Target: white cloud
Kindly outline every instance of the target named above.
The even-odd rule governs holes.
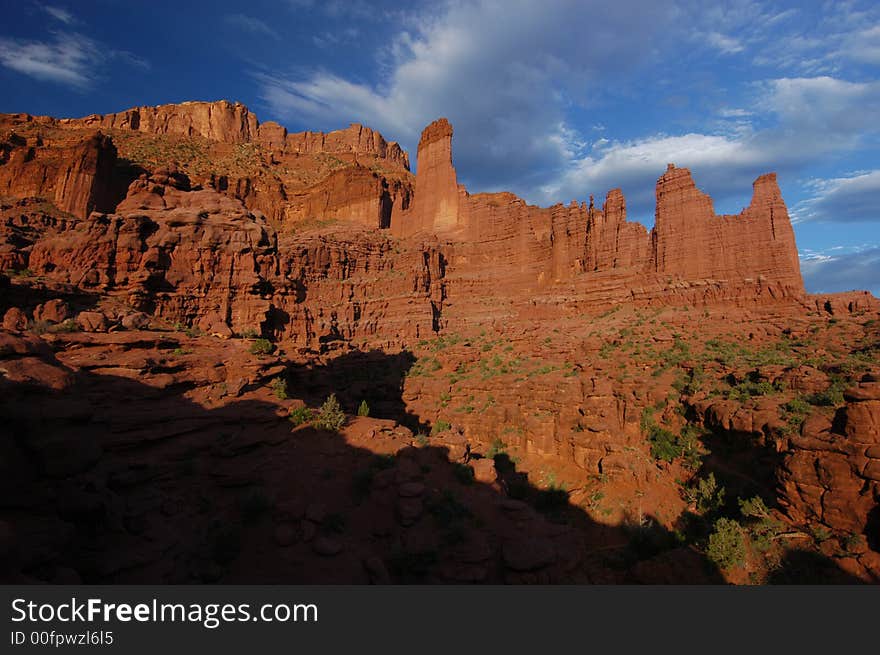
[[[52,42],[23,40],[8,38],[0,38],[0,64],[10,69],[35,78],[64,84],[79,88],[88,87],[93,81],[97,64],[102,61],[103,55],[95,42],[88,38],[78,34],[66,33],[56,33]]]
[[[880,82],[852,82],[827,76],[809,78],[785,78],[773,80],[764,85],[767,93],[763,102],[759,103],[765,109],[778,116],[781,122],[790,129],[804,131],[811,136],[826,138],[839,138],[843,136],[857,137],[863,129],[875,130],[879,128],[877,117],[880,113]]]
[[[73,24],[77,22],[72,13],[65,9],[60,7],[48,5],[39,5],[40,8],[51,17],[59,21],[69,25]]]
[[[794,222],[801,222],[809,220],[843,222],[880,221],[880,169],[854,174],[848,177],[812,180],[807,186],[812,191],[812,196],[798,204],[792,211]]]
[[[699,185],[712,192],[715,199],[738,197],[747,203],[750,184],[759,174],[775,170],[796,170],[825,156],[851,150],[872,134],[880,133],[876,117],[880,112],[880,83],[856,83],[825,77],[774,80],[759,85],[756,107],[770,123],[758,129],[748,122],[738,121],[731,130],[729,124],[715,133],[690,133],[682,135],[654,135],[635,140],[607,143],[597,152],[570,162],[566,170],[553,182],[542,187],[540,197],[544,203],[571,198],[581,198],[590,193],[603,195],[608,188],[623,186],[630,207],[637,216],[653,214],[653,191],[656,180],[669,163],[692,168]],[[743,110],[732,112],[725,110],[721,113],[746,118],[755,112]],[[867,211],[867,207],[858,210],[853,197],[852,211]],[[819,211],[825,205],[817,204],[812,211]]]
[[[866,29],[858,31],[852,38],[847,40],[842,50],[842,54],[858,61],[874,65],[880,65],[880,23]]]
[[[358,119],[413,148],[423,127],[439,116],[447,116],[455,128],[455,158],[464,180],[482,190],[495,188],[534,189],[578,150],[580,139],[566,122],[566,109],[573,103],[586,102],[599,79],[615,76],[648,56],[674,12],[660,3],[624,0],[610,7],[601,1],[564,0],[549,7],[523,0],[483,0],[475,1],[450,1],[424,10],[393,38],[384,56],[389,64],[387,76],[376,85],[361,84],[321,70],[298,80],[278,75],[259,75],[263,99],[277,116],[302,120],[330,128]]]
[[[801,269],[807,291],[814,293],[829,293],[853,290],[867,290],[876,296],[880,296],[880,246],[870,246],[841,254],[813,253],[807,256],[801,256]]]
[[[224,16],[224,22],[237,27],[247,32],[260,36],[268,36],[277,40],[281,38],[279,34],[266,23],[262,20],[245,14],[237,13]]]
[[[63,84],[81,90],[88,88],[97,80],[101,70],[108,61],[116,59],[141,68],[149,68],[148,62],[128,52],[112,49],[81,34],[62,32],[53,32],[51,41],[19,39],[0,37],[0,65],[12,70],[39,80]]]
[[[734,54],[744,50],[744,45],[737,39],[714,31],[703,35],[708,45],[724,54]]]

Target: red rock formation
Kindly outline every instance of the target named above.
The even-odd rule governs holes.
[[[387,142],[381,134],[370,128],[353,122],[348,128],[327,133],[317,132],[284,133],[283,147],[284,153],[311,154],[347,154],[373,156],[387,160],[408,170],[410,165],[407,153],[395,142]],[[280,134],[275,124],[271,124],[264,139],[274,144],[278,143]],[[260,126],[260,138],[263,139],[263,128],[269,123]]]
[[[61,119],[58,124],[74,127],[95,127],[105,129],[132,130],[152,134],[162,135],[197,136],[227,143],[246,143],[258,139],[258,122],[256,116],[240,103],[232,103],[222,100],[214,102],[187,102],[166,105],[137,107],[122,112],[103,115],[96,114],[77,119]]]
[[[441,255],[431,246],[398,249],[386,235],[375,232],[376,216],[371,217],[368,230],[342,225],[333,233],[285,234],[281,240],[262,216],[249,213],[240,202],[210,189],[190,189],[189,179],[175,169],[162,169],[134,181],[115,214],[94,213],[85,221],[46,218],[26,202],[16,206],[11,217],[0,225],[0,242],[16,259],[8,258],[15,270],[29,269],[35,274],[94,293],[122,295],[129,306],[172,323],[180,323],[218,334],[261,332],[305,346],[384,335],[390,341],[431,335],[443,300]]]
[[[291,222],[306,220],[347,220],[371,227],[390,228],[392,208],[409,203],[409,188],[399,182],[389,180],[369,169],[361,166],[353,166],[336,171],[316,185],[302,192],[291,196],[285,210],[285,220]]]
[[[162,152],[177,153],[176,147],[187,140],[214,167],[214,161],[226,162],[231,174],[216,172],[197,180],[244,202],[249,209],[261,211],[277,226],[311,217],[310,212],[318,207],[343,220],[355,205],[365,208],[354,211],[354,220],[364,221],[369,206],[372,227],[388,227],[392,208],[398,211],[407,208],[411,189],[408,156],[397,143],[387,142],[378,131],[356,124],[339,131],[291,133],[273,121],[262,124],[243,104],[222,102],[196,102],[136,108],[113,114],[89,116],[77,119],[58,119],[21,114],[0,116],[0,124],[11,128],[10,138],[0,144],[0,166],[10,160],[5,177],[0,169],[0,190],[5,179],[10,196],[34,195],[53,199],[51,184],[57,174],[53,169],[48,179],[40,167],[31,163],[23,175],[21,160],[39,159],[72,162],[75,158],[64,150],[73,138],[86,139],[92,130],[100,129],[118,136],[128,158],[150,157]],[[111,187],[106,201],[87,202],[80,196],[87,181],[76,167],[60,178],[56,196],[62,208],[72,207],[75,214],[83,218],[93,209],[112,212],[114,203],[121,199],[132,176],[123,170],[114,172],[108,158],[109,171],[98,171],[99,179]],[[365,184],[357,172],[348,172],[355,184],[341,193],[347,169],[368,168],[380,178],[378,184]],[[29,141],[14,134],[23,127],[32,136]],[[151,136],[160,138],[155,145],[149,142]],[[154,168],[153,160],[144,166]],[[173,163],[159,159],[158,164]]]
[[[657,183],[657,220],[650,235],[641,224],[627,222],[623,195],[618,189],[609,192],[602,210],[575,204],[544,209],[530,206],[511,194],[480,194],[472,196],[458,186],[451,158],[452,126],[443,118],[426,127],[420,142],[416,187],[411,210],[392,215],[392,229],[397,235],[435,234],[449,241],[450,294],[456,296],[456,276],[467,282],[459,291],[472,296],[509,289],[516,297],[558,283],[571,284],[570,294],[584,298],[581,302],[619,302],[636,297],[661,299],[688,287],[687,300],[699,303],[716,298],[801,297],[804,291],[791,224],[773,173],[756,179],[751,204],[738,216],[715,216],[711,199],[696,188],[688,170],[670,167]]]
[[[459,208],[460,194],[451,155],[452,127],[444,117],[435,121],[423,130],[418,148],[418,163],[413,204],[408,212],[402,213],[395,227],[395,232],[403,236],[419,233],[442,233],[461,228],[464,222]]]
[[[620,189],[615,189],[608,192],[601,213],[591,207],[588,215],[586,243],[587,257],[586,269],[597,271],[621,268],[644,269],[649,256],[647,231],[640,223],[627,223],[625,199]]]
[[[717,216],[714,212],[711,199],[696,188],[688,169],[675,168],[671,163],[657,184],[657,202],[655,226],[652,232],[654,268],[659,273],[675,275],[685,279],[762,279],[780,284],[795,293],[804,293],[791,223],[774,174],[763,175],[754,182],[751,204],[739,216]]]
[[[188,137],[201,137],[225,143],[258,143],[274,150],[299,154],[344,154],[377,156],[409,169],[408,155],[394,142],[388,142],[376,131],[355,123],[344,129],[327,133],[317,132],[288,133],[284,127],[275,122],[260,123],[255,115],[242,104],[222,100],[211,102],[186,102],[166,105],[137,107],[121,112],[103,115],[96,114],[76,119],[62,119],[56,122],[62,126],[128,130],[159,135],[174,135]]]
[[[804,423],[800,434],[791,439],[791,448],[780,471],[781,500],[791,518],[799,524],[817,521],[837,532],[857,534],[865,533],[874,544],[880,543],[880,527],[869,524],[872,512],[878,512],[880,507],[880,375],[876,373],[865,374],[858,386],[845,393],[846,407],[839,410],[833,422],[822,416],[815,415]]]
[[[0,151],[4,156],[0,158],[0,195],[13,196],[35,196],[51,199],[57,207],[74,215],[83,218],[96,209],[107,211],[113,207],[114,172],[118,152],[110,138],[99,133],[87,138],[57,147],[46,147],[39,139],[29,142],[11,133],[0,146]]]

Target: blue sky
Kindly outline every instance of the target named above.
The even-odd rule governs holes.
[[[414,153],[420,129],[437,116],[448,116],[455,128],[454,156],[460,179],[473,191],[511,190],[540,205],[603,197],[610,188],[623,187],[631,219],[653,224],[653,185],[669,161],[692,169],[697,185],[713,196],[718,213],[735,213],[748,203],[754,177],[775,170],[793,218],[807,287],[813,292],[866,288],[880,296],[880,7],[876,2],[702,2],[694,0],[541,1],[478,0],[386,2],[298,0],[129,3],[123,0],[3,1],[0,49],[0,111],[72,116],[116,111],[136,105],[225,98],[245,103],[263,120],[277,120],[293,131],[336,129],[357,121],[372,126]]]

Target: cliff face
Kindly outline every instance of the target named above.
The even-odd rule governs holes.
[[[396,235],[434,234],[449,242],[451,276],[466,279],[470,294],[484,282],[496,292],[531,293],[552,284],[570,285],[570,293],[584,303],[685,296],[695,302],[729,299],[800,297],[804,292],[792,227],[774,173],[756,179],[751,204],[738,216],[716,216],[711,199],[697,189],[688,170],[670,166],[657,183],[656,225],[650,233],[640,224],[627,222],[625,200],[619,188],[609,192],[601,210],[575,203],[544,208],[530,206],[512,194],[479,194],[471,197],[458,183],[451,156],[452,128],[444,118],[429,125],[422,134],[412,210],[394,215],[391,226]]]
[[[285,152],[303,154],[317,154],[321,153],[362,155],[379,157],[408,170],[410,166],[408,155],[396,142],[387,142],[380,133],[359,124],[351,124],[348,128],[327,133],[317,132],[304,132],[287,134],[285,129],[281,148]],[[269,140],[275,144],[279,143],[277,129],[272,127],[273,137]],[[263,129],[267,124],[262,124],[260,128],[260,139],[265,138]]]
[[[402,236],[408,236],[418,233],[444,233],[461,227],[460,194],[455,172],[452,162],[451,145],[453,132],[452,127],[446,119],[442,118],[435,121],[423,131],[418,147],[418,165],[415,184],[414,201],[409,211],[400,215],[394,226],[396,233]]]
[[[115,174],[117,151],[111,139],[99,133],[83,139],[72,139],[53,148],[46,147],[40,139],[26,140],[11,132],[0,144],[0,196],[37,196],[51,200],[60,209],[83,218],[94,210],[111,210],[114,203],[114,190],[117,185]]]
[[[731,279],[764,278],[794,289],[803,289],[793,230],[774,174],[761,175],[753,184],[753,195],[750,205],[737,216],[717,216],[714,212],[711,199],[697,189],[688,170],[670,166],[657,183],[656,223],[653,232],[653,265],[659,273],[678,275],[686,279],[712,278],[717,279]]]
[[[187,102],[176,104],[137,107],[121,112],[103,115],[96,114],[77,119],[62,119],[58,124],[76,127],[96,127],[106,130],[111,129],[130,130],[159,135],[197,136],[227,143],[246,143],[256,139],[258,134],[258,119],[244,105],[223,100],[215,102]]]
[[[129,182],[141,172],[174,163],[186,168],[194,184],[211,187],[266,215],[276,227],[316,218],[317,210],[326,218],[364,223],[376,228],[389,226],[391,211],[407,208],[413,188],[407,153],[374,130],[357,124],[338,131],[290,133],[275,122],[261,123],[243,104],[218,101],[138,107],[117,113],[73,119],[59,119],[21,114],[0,116],[0,133],[10,136],[0,147],[0,166],[14,154],[12,165],[0,168],[0,183],[13,196],[33,195],[50,198],[84,218],[93,209],[110,212],[123,196]],[[116,157],[103,157],[96,184],[110,184],[112,193],[98,189],[95,200],[67,199],[82,193],[69,187],[72,181],[79,190],[93,172],[76,170],[69,181],[56,168],[76,160],[76,154],[67,151],[72,142],[86,142],[96,134],[110,135],[121,150],[118,157],[134,170],[113,171]],[[35,158],[53,162],[49,170],[31,163]],[[56,179],[60,173],[62,188],[55,197]]]
[[[256,332],[302,346],[316,347],[336,341],[370,338],[399,340],[422,338],[436,331],[435,317],[442,302],[441,254],[427,245],[401,251],[382,233],[349,225],[335,231],[325,228],[280,236],[261,215],[250,213],[239,201],[210,189],[194,189],[185,175],[174,169],[161,169],[135,180],[114,214],[92,213],[88,219],[59,219],[45,213],[40,203],[28,199],[3,207],[5,214],[0,224],[0,268],[29,271],[55,283],[69,285],[91,295],[121,297],[129,307],[172,323],[180,323],[222,336]]]
[[[311,154],[349,154],[380,157],[409,170],[408,156],[396,142],[389,143],[376,131],[353,122],[348,128],[327,133],[317,132],[288,133],[286,128],[272,121],[260,123],[255,114],[242,104],[222,100],[211,102],[187,102],[176,104],[137,107],[121,112],[103,115],[96,114],[76,119],[62,119],[56,122],[63,126],[137,131],[148,134],[199,137],[229,144],[257,143],[284,153]]]

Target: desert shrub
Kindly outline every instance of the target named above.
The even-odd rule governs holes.
[[[828,407],[832,407],[844,404],[843,389],[845,385],[843,380],[838,378],[833,380],[827,389],[808,396],[805,400],[808,404],[817,406]]]
[[[702,432],[698,427],[690,425],[684,426],[679,434],[655,424],[652,419],[648,417],[647,421],[643,419],[643,429],[646,429],[652,455],[655,459],[670,462],[678,458],[683,458],[689,466],[695,466],[699,464],[700,458],[703,453],[699,438]]]
[[[280,376],[273,379],[269,386],[270,389],[275,396],[280,400],[286,400],[288,397],[288,384],[286,378]]]
[[[41,335],[49,332],[52,326],[48,321],[42,320],[32,322],[30,327],[30,331],[34,334]]]
[[[337,431],[345,424],[346,418],[345,413],[343,412],[335,395],[331,393],[322,405],[317,414],[314,420],[314,425],[319,428],[332,431]]]
[[[767,381],[756,382],[752,381],[745,381],[731,387],[727,395],[728,399],[740,402],[745,402],[751,398],[757,396],[764,396],[776,393],[780,390],[777,386]]]
[[[795,432],[799,430],[806,416],[810,414],[812,410],[812,406],[801,396],[797,396],[782,406],[783,416],[787,423],[786,430],[790,432]]]
[[[803,398],[798,396],[789,401],[784,405],[784,409],[789,412],[795,414],[800,414],[804,415],[809,413],[811,409],[810,405]]]
[[[773,518],[761,497],[755,496],[749,499],[739,499],[738,503],[749,537],[750,542],[755,551],[766,553],[772,548],[774,540],[783,528],[782,524]]]
[[[73,333],[81,331],[81,327],[79,325],[75,320],[71,319],[67,319],[61,323],[52,327],[50,331],[54,333]]]
[[[771,515],[763,500],[760,496],[755,496],[749,499],[739,499],[738,503],[742,516],[749,518],[767,518]]]
[[[826,541],[831,538],[832,534],[829,528],[823,525],[815,525],[810,527],[810,531],[814,539],[817,543],[821,543]]]
[[[648,438],[651,445],[651,454],[655,459],[672,462],[680,453],[677,443],[677,436],[671,431],[653,424],[649,430]]]
[[[249,353],[256,355],[267,355],[272,353],[275,347],[268,339],[260,338],[252,342],[249,348]]]
[[[714,512],[720,509],[724,503],[725,489],[719,486],[713,473],[709,473],[707,477],[699,479],[696,484],[685,489],[685,496],[688,501],[695,505],[698,513],[703,514]]]
[[[369,406],[366,401],[367,400],[362,400],[359,406],[357,411],[357,415],[363,417],[368,417],[370,414],[370,410]]]
[[[246,339],[255,339],[260,336],[259,332],[252,328],[248,328],[242,332],[241,336]]]
[[[488,450],[487,449],[486,457],[493,460],[496,456],[501,455],[506,453],[506,444],[499,438],[497,438],[492,441]]]
[[[294,427],[307,423],[313,420],[314,416],[314,413],[312,409],[306,406],[300,406],[298,407],[292,407],[289,412],[289,419]]]
[[[706,554],[710,559],[723,569],[730,569],[743,564],[746,558],[746,544],[743,529],[737,521],[726,518],[720,518],[714,523],[714,531],[710,534]]]
[[[451,424],[444,420],[440,419],[433,425],[431,431],[431,435],[435,435],[450,429],[451,428]]]

